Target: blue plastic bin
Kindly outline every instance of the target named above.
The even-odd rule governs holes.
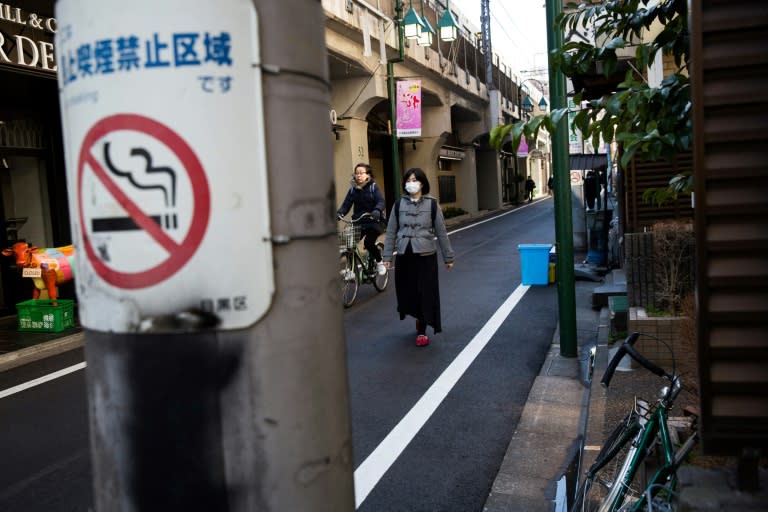
[[[521,261],[522,285],[547,285],[549,281],[549,254],[552,244],[521,244],[517,246],[520,253]]]

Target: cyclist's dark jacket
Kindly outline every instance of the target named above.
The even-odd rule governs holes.
[[[352,220],[356,220],[363,214],[372,212],[377,209],[383,221],[384,220],[385,200],[379,188],[372,179],[359,187],[354,182],[354,181],[337,213],[340,216],[345,216],[354,205]],[[369,227],[374,227],[378,225],[376,221],[369,219],[364,219],[361,223],[361,229],[365,230]]]

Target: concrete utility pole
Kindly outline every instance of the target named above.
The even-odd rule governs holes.
[[[557,252],[557,274],[561,355],[565,357],[577,357],[577,337],[575,311],[575,291],[573,238],[571,209],[570,166],[568,150],[568,116],[562,116],[552,136],[552,162],[555,191],[554,199],[555,205],[555,221]],[[547,0],[546,9],[548,48],[550,52],[563,45],[563,33],[555,28],[555,21],[562,11],[562,2],[558,0]],[[550,62],[549,71],[551,110],[567,108],[565,77],[561,72],[556,71]]]
[[[136,0],[128,10],[115,0],[60,0],[57,4],[60,89],[77,266],[79,310],[85,329],[94,501],[96,511],[205,510],[220,511],[354,510],[353,474],[344,333],[339,288],[332,159],[328,121],[329,91],[322,5],[316,0],[166,0]],[[158,214],[172,215],[173,223],[156,221]]]

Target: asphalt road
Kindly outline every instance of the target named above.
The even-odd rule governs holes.
[[[42,384],[0,399],[0,452],[2,459],[0,466],[0,512],[87,511],[91,501],[91,474],[88,445],[88,421],[84,371],[78,370]],[[50,358],[0,373],[0,391],[49,375],[53,372],[82,363],[84,356],[82,350],[78,349]]]
[[[430,347],[416,348],[413,319],[400,320],[395,310],[394,283],[380,295],[369,285],[364,286],[355,305],[344,312],[347,340],[357,502],[361,511],[480,511],[516,426],[532,382],[543,362],[557,322],[557,301],[555,287],[520,287],[519,243],[550,243],[554,241],[553,202],[547,199],[452,233],[450,237],[456,253],[456,266],[450,271],[440,268],[443,332],[432,336]],[[84,371],[78,369],[62,377],[0,399],[0,511],[89,511],[91,500]],[[77,350],[0,374],[0,391],[83,361],[81,351]],[[506,310],[497,312],[505,302]]]
[[[413,318],[400,321],[396,309],[394,287],[376,296],[372,286],[346,314],[346,325],[352,410],[357,498],[361,511],[481,511],[516,426],[530,388],[543,363],[557,323],[557,300],[555,287],[531,287],[490,338],[488,342],[432,414],[363,501],[360,494],[361,465],[473,339],[521,282],[517,244],[554,242],[553,202],[548,200],[527,206],[470,228],[454,232],[450,237],[456,254],[456,266],[450,271],[441,266],[440,277],[443,332],[432,337],[428,348],[416,348]]]

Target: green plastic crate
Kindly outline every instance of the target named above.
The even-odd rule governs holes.
[[[73,300],[59,299],[55,301],[46,299],[39,299],[26,301],[16,304],[19,331],[36,332],[59,332],[74,326]]]
[[[626,313],[628,310],[628,299],[627,295],[618,295],[614,296],[608,296],[608,303],[609,309],[611,313]]]
[[[610,322],[610,334],[614,336],[618,336],[627,331],[628,303],[628,297],[625,295],[608,296],[608,302]]]

